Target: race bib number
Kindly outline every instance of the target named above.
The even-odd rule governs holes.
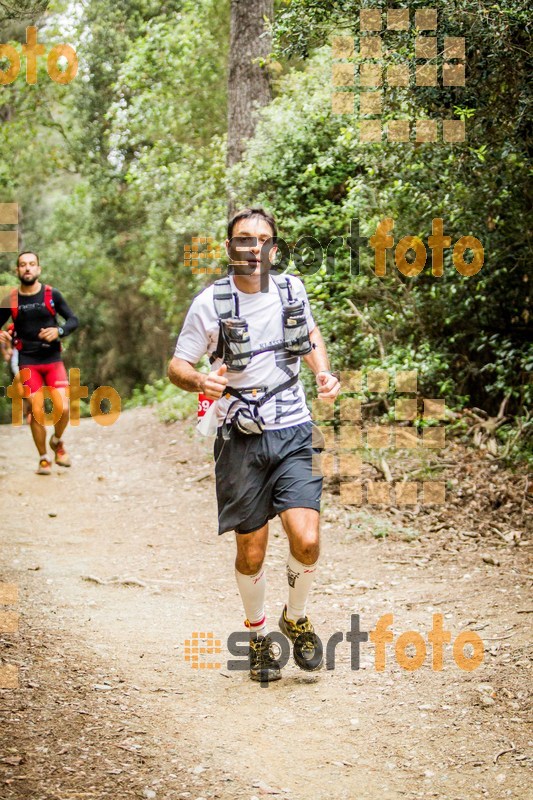
[[[198,419],[201,419],[207,412],[214,401],[206,397],[204,394],[200,393],[198,396]]]

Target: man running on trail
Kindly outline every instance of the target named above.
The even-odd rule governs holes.
[[[268,521],[278,514],[290,543],[287,565],[288,601],[279,620],[280,629],[292,641],[313,635],[313,627],[306,613],[306,603],[319,559],[319,516],[322,479],[313,468],[312,421],[298,377],[301,356],[316,375],[319,399],[333,402],[341,387],[336,376],[331,373],[323,339],[313,319],[303,283],[293,276],[276,275],[269,270],[276,252],[276,220],[260,207],[240,210],[229,223],[226,247],[232,265],[231,274],[202,291],[193,301],[183,325],[169,369],[169,380],[184,390],[202,393],[216,402],[217,434],[214,447],[219,534],[235,529],[237,550],[235,572],[250,635],[250,678],[264,682],[280,679],[281,673],[267,629],[265,613],[266,574],[263,566],[268,540]],[[210,355],[213,371],[205,375],[193,368],[205,353]],[[307,644],[309,662],[316,670],[322,665],[314,662],[314,647]]]
[[[35,393],[45,385],[59,391],[63,405],[63,411],[50,439],[50,447],[55,454],[55,464],[68,468],[71,462],[61,439],[69,419],[69,409],[67,397],[68,378],[61,356],[60,340],[77,328],[79,322],[58,290],[39,282],[41,271],[38,254],[27,250],[18,256],[16,271],[21,286],[5,297],[0,305],[0,328],[12,317],[14,328],[12,332],[0,330],[0,342],[8,347],[12,346],[18,350],[20,375],[30,392],[31,418],[31,430],[39,455],[38,474],[47,475],[51,473],[52,463],[46,452],[46,428],[37,421],[34,407]],[[41,405],[36,415],[42,419],[42,391],[37,397]],[[57,314],[65,320],[62,325],[58,323]],[[27,377],[23,371],[30,371]]]

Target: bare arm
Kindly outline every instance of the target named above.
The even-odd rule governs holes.
[[[337,378],[329,372],[330,368],[329,361],[324,341],[317,325],[310,333],[310,340],[313,347],[312,351],[303,357],[306,363],[315,375],[319,390],[318,394],[318,398],[322,400],[334,400],[340,390],[340,384]]]
[[[324,340],[317,325],[309,334],[311,343],[314,347],[308,355],[303,356],[304,360],[315,375],[324,371],[329,371],[330,367]]]
[[[168,373],[169,380],[174,384],[183,390],[198,393],[203,393],[207,397],[214,400],[218,399],[222,396],[224,388],[228,383],[228,379],[224,376],[228,368],[224,364],[218,371],[205,374],[197,371],[191,363],[183,359],[173,357],[169,364]]]
[[[183,359],[173,357],[169,364],[168,373],[169,380],[174,384],[185,391],[196,392],[203,392],[203,386],[206,376],[195,369],[191,363]]]

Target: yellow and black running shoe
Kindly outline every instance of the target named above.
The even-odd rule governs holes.
[[[266,682],[275,681],[281,679],[281,672],[279,663],[276,659],[273,643],[269,636],[259,636],[250,638],[249,658],[250,668],[250,678],[255,681]]]
[[[287,617],[287,606],[285,605],[281,616],[279,620],[279,627],[282,632],[293,644],[293,652],[294,658],[298,666],[303,669],[309,671],[315,671],[320,669],[323,663],[323,650],[321,641],[314,631],[314,627],[307,616],[299,618],[296,622]]]

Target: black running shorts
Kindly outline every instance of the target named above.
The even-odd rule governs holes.
[[[245,435],[232,428],[229,440],[224,439],[219,428],[214,446],[217,501],[218,505],[219,534],[232,530],[238,533],[248,533],[262,527],[270,519],[285,510],[298,507],[310,508],[319,511],[322,488],[322,476],[313,474],[313,455],[321,452],[312,446],[312,422],[277,430],[268,430],[259,435]]]

